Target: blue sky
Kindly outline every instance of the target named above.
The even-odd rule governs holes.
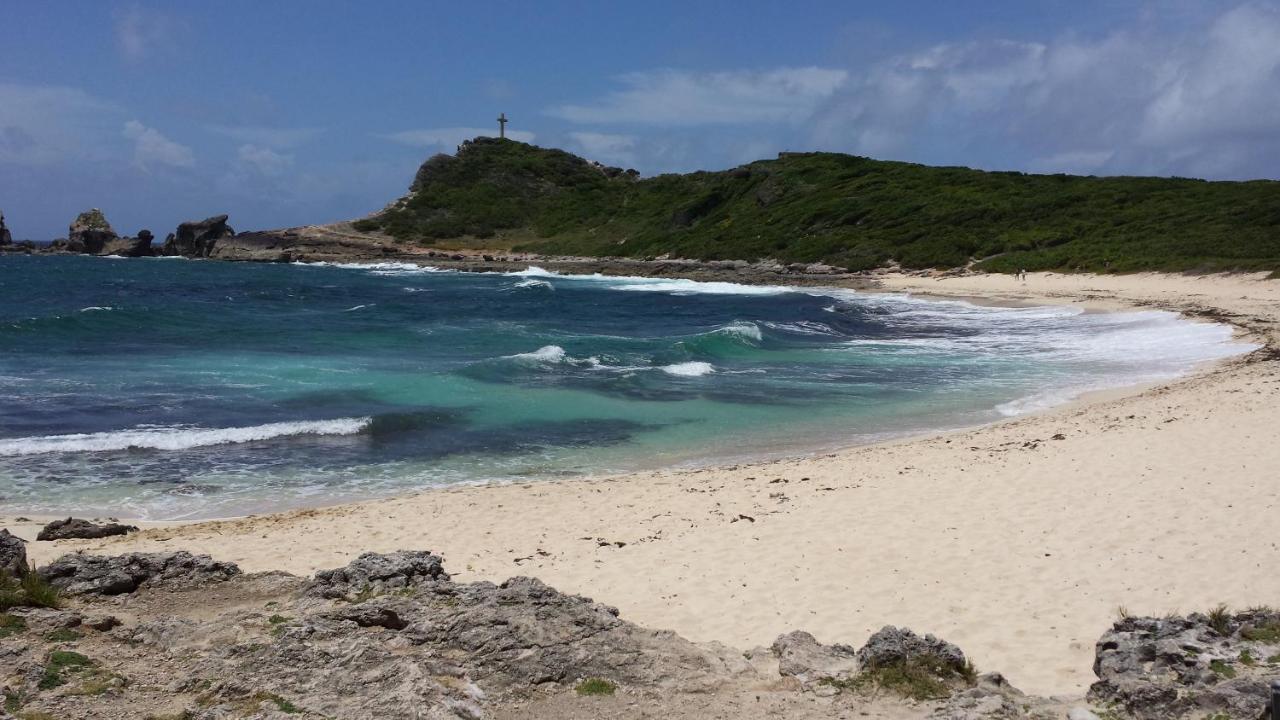
[[[147,227],[161,237],[182,220],[228,212],[236,229],[260,229],[359,217],[402,194],[419,162],[473,134],[494,132],[497,112],[507,113],[515,136],[650,174],[727,167],[787,150],[830,150],[917,162],[1045,172],[1178,175],[1232,179],[1280,175],[1280,0],[1128,2],[1114,0],[825,2],[495,2],[484,3],[184,2],[11,2],[0,29],[0,205],[16,238],[58,237],[79,210],[99,206],[122,235]]]

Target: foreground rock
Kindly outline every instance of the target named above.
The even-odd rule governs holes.
[[[25,542],[21,539],[9,533],[8,529],[0,529],[0,574],[6,573],[14,577],[18,577],[28,572],[28,563]]]
[[[103,556],[72,554],[66,555],[37,571],[50,584],[69,595],[116,595],[133,592],[144,587],[189,587],[224,581],[241,574],[239,569],[235,564],[216,561],[205,555],[195,555],[185,552],[169,553],[133,553],[117,556]]]
[[[87,520],[69,517],[63,520],[58,520],[48,523],[37,535],[37,541],[50,541],[70,539],[98,539],[113,536],[122,535],[139,530],[136,526],[132,526],[114,523],[97,524]]]
[[[211,257],[219,240],[234,236],[236,232],[227,224],[228,216],[224,214],[208,218],[199,222],[192,221],[181,223],[176,230],[167,237],[162,251],[165,256],[179,256],[195,258],[206,258]]]
[[[1223,608],[1208,614],[1195,613],[1186,617],[1146,618],[1123,618],[1097,642],[1094,671],[1099,680],[1092,685],[1087,696],[1094,703],[1119,709],[1139,719],[1199,717],[1215,715],[1237,718],[1260,718],[1269,701],[1269,681],[1280,679],[1280,611],[1262,608],[1232,615]]]

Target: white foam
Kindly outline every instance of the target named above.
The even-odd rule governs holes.
[[[512,359],[542,363],[557,363],[561,362],[565,359],[566,355],[565,351],[562,347],[554,345],[548,345],[531,352],[505,356]]]
[[[552,290],[554,291],[554,285],[546,280],[530,277],[518,282],[513,285],[514,288],[540,288]]]
[[[710,294],[723,295],[772,296],[794,292],[794,288],[782,286],[748,285],[717,281],[697,281],[685,279],[665,279],[634,277],[603,277],[599,279],[607,280],[609,289],[636,292],[656,292],[680,295]]]
[[[117,451],[138,448],[165,450],[179,450],[208,446],[259,441],[273,438],[298,435],[349,435],[358,433],[369,425],[372,419],[367,417],[312,421],[284,422],[245,427],[218,428],[176,427],[137,428],[123,431],[0,439],[0,456],[17,456],[56,453]]]
[[[755,323],[744,321],[738,321],[726,326],[719,328],[713,332],[724,334],[733,335],[758,342],[762,341],[763,337],[760,329]]]
[[[351,312],[363,309],[372,306],[367,304],[360,304],[347,309],[341,312]]]
[[[693,361],[668,365],[659,368],[664,372],[673,376],[686,377],[698,377],[707,375],[715,372],[715,369],[710,363]]]
[[[359,262],[328,262],[324,261],[308,262],[296,261],[291,264],[312,267],[330,267],[343,269],[367,271],[372,274],[393,276],[451,272],[437,267],[397,261],[363,263]]]
[[[590,278],[598,276],[562,276],[558,273],[546,270],[537,266],[529,266],[526,270],[504,273],[502,274],[511,277],[556,277],[579,278]]]
[[[113,310],[114,308],[110,306],[91,306],[80,309],[79,312],[109,311]]]

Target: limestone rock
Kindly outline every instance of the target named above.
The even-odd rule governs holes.
[[[208,218],[200,222],[190,221],[181,223],[173,234],[168,235],[163,247],[163,254],[167,256],[178,256],[204,258],[211,256],[218,241],[235,235],[235,231],[227,224],[228,216],[224,214]]]
[[[101,210],[95,208],[78,215],[69,228],[65,249],[71,252],[94,254],[101,253],[107,243],[117,240],[118,236],[111,227]]]
[[[154,237],[148,229],[139,230],[138,237],[126,237],[107,242],[99,253],[103,255],[116,255],[126,257],[148,257],[153,255],[152,241]]]
[[[449,581],[449,575],[443,571],[442,558],[427,551],[400,551],[386,554],[364,553],[343,568],[316,572],[311,592],[327,598],[347,598],[363,594],[378,594],[407,589],[426,582]]]
[[[37,541],[49,541],[69,539],[96,539],[119,535],[124,535],[138,530],[137,526],[132,526],[115,523],[97,524],[87,520],[69,517],[63,520],[57,520],[49,523],[37,534]]]
[[[850,646],[839,644],[827,646],[820,643],[809,633],[802,631],[794,631],[780,636],[772,643],[771,650],[779,661],[779,671],[780,675],[795,677],[803,683],[810,683],[825,679],[845,678],[855,673],[857,669],[856,651]]]
[[[886,626],[870,637],[866,643],[857,653],[857,659],[863,668],[873,668],[916,659],[926,659],[934,662],[940,667],[964,674],[968,665],[963,652],[956,646],[931,635],[919,636],[909,629]]]
[[[1114,624],[1096,644],[1094,672],[1098,679],[1089,690],[1088,699],[1095,704],[1117,705],[1141,720],[1192,717],[1219,714],[1231,718],[1258,719],[1268,702],[1270,680],[1276,676],[1266,660],[1280,655],[1280,612],[1261,609],[1231,615],[1224,612],[1212,617],[1199,613],[1161,618],[1124,618]]]
[[[159,586],[184,587],[222,581],[240,574],[239,568],[231,563],[215,561],[206,555],[196,555],[183,551],[167,553],[133,553],[117,556],[69,554],[40,569],[39,573],[51,584],[70,595],[115,595],[132,592],[141,587]]]
[[[0,529],[0,572],[5,572],[16,577],[26,573],[28,569],[28,565],[25,541],[13,535],[6,529]]]

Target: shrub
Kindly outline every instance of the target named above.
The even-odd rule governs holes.
[[[618,687],[614,683],[608,680],[600,678],[587,678],[579,683],[575,688],[577,694],[584,696],[592,696],[613,695]]]

